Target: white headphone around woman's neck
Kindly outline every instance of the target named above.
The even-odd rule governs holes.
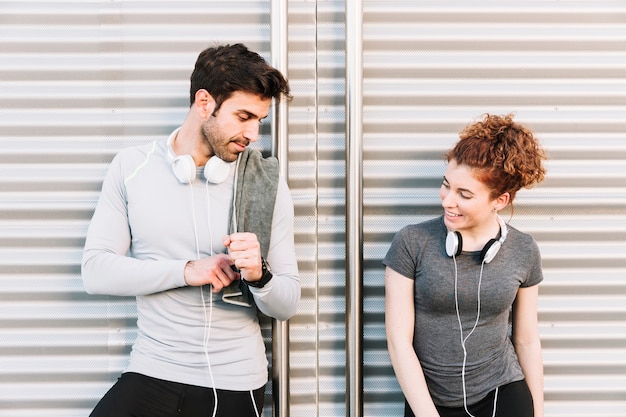
[[[498,239],[494,238],[489,240],[481,250],[480,261],[486,263],[490,263],[498,253],[508,234],[508,229],[503,219],[499,215],[495,215],[500,226],[500,238]],[[446,252],[449,257],[459,256],[462,251],[462,236],[460,232],[456,231],[449,231],[446,238]]]

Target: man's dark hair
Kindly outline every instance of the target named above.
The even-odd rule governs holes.
[[[190,104],[194,104],[196,92],[201,89],[206,89],[216,102],[214,114],[218,111],[222,104],[226,100],[236,91],[241,91],[258,95],[264,98],[274,98],[278,103],[283,95],[287,99],[291,98],[289,84],[280,71],[271,66],[257,53],[249,50],[244,44],[239,44],[217,46],[208,48],[200,53],[190,78],[191,83],[190,90]]]

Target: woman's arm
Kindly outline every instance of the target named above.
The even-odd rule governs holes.
[[[527,288],[519,288],[513,307],[513,330],[512,339],[522,370],[524,374],[533,398],[534,406],[534,417],[543,417],[544,396],[543,373],[543,364],[540,337],[538,327],[537,310],[538,284]]]
[[[385,273],[385,298],[386,302],[385,313],[386,334],[389,352],[393,368],[401,388],[408,402],[416,417],[439,417],[439,416],[428,390],[422,369],[413,347],[414,319],[415,310],[414,303],[414,280],[404,276],[387,267]]]

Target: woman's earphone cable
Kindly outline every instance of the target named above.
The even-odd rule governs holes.
[[[475,417],[468,411],[467,398],[465,377],[465,373],[467,358],[466,342],[476,329],[480,318],[481,294],[481,287],[484,267],[485,263],[484,258],[481,262],[480,275],[479,274],[477,297],[477,313],[475,322],[470,332],[464,337],[463,334],[463,329],[459,306],[458,295],[458,269],[456,259],[456,254],[453,254],[454,270],[454,286],[455,308],[460,331],[460,339],[463,352],[463,359],[461,376],[462,380],[463,398],[464,408],[466,412],[470,417]],[[498,387],[496,387],[495,391],[492,417],[495,417],[498,391]]]

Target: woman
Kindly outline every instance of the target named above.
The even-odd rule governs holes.
[[[537,319],[538,284],[543,280],[539,250],[533,238],[504,223],[497,213],[512,204],[517,191],[542,181],[546,172],[542,165],[545,153],[531,131],[513,121],[513,116],[486,115],[483,119],[466,127],[460,134],[460,139],[446,157],[448,162],[440,191],[444,215],[419,224],[406,226],[397,233],[385,258],[386,328],[389,352],[394,370],[406,400],[405,416],[432,417],[472,416],[543,417],[543,367]]]

